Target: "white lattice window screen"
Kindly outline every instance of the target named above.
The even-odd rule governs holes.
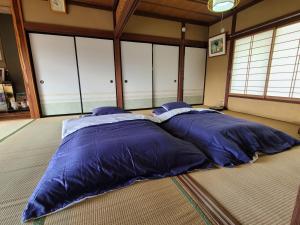
[[[273,52],[268,85],[267,92],[267,96],[281,97],[294,98],[300,98],[300,78],[299,74],[300,68],[299,69],[300,49],[300,23],[296,23],[291,25],[283,27],[277,29],[276,34]]]
[[[268,65],[271,48],[272,39],[273,33],[273,29],[265,32],[260,33],[244,38],[240,39],[235,42],[235,48],[233,62],[232,74],[231,85],[231,89],[230,93],[236,94],[253,95],[263,96],[264,94],[265,85],[268,69]]]
[[[230,89],[230,94],[249,95],[259,96],[273,98],[281,98],[300,99],[300,22],[298,22],[293,24],[278,28],[239,39],[235,41],[235,47],[233,59],[232,73]]]

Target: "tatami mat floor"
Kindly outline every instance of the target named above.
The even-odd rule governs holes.
[[[206,171],[191,172],[191,176],[205,189],[239,221],[243,224],[254,225],[281,225],[290,224],[298,190],[300,185],[300,147],[296,147],[286,152],[270,156],[261,156],[255,163],[244,165],[234,168],[223,168]]]
[[[94,225],[98,224],[109,225],[121,224],[127,225],[150,224],[180,225],[189,224],[207,224],[205,219],[197,209],[191,203],[186,195],[181,191],[172,178],[140,182],[127,188],[105,194],[101,196],[87,200],[83,202],[53,215],[28,223],[35,225]],[[21,214],[29,197],[43,174],[51,157],[59,145],[61,138],[61,124],[63,120],[70,117],[55,117],[35,120],[22,129],[20,129],[0,143],[0,225],[16,225],[21,224]]]
[[[252,225],[281,225],[290,224],[298,190],[300,185],[300,145],[292,149],[282,153],[268,156],[260,156],[258,160],[252,164],[248,164],[233,168],[222,168],[213,170],[191,173],[192,177],[203,187],[220,203],[239,221],[243,224]],[[230,111],[224,112],[229,115],[264,124],[283,131],[300,140],[298,132],[300,125],[293,124],[284,122]]]
[[[260,157],[256,163],[246,165],[231,169],[217,169],[192,173],[193,177],[236,218],[244,224],[287,224],[290,220],[300,180],[300,148],[297,147],[289,151],[277,155]],[[8,129],[1,134],[0,152],[0,225],[20,225],[21,213],[29,197],[45,170],[51,157],[61,141],[61,124],[62,120],[73,117],[56,117],[34,120],[15,121],[4,124]],[[46,220],[37,222],[44,224],[117,224],[118,220],[125,224],[205,224],[197,213],[180,192],[172,180],[168,178],[160,180],[142,182],[125,189],[92,199],[46,218]],[[286,132],[295,137],[300,137],[297,133],[299,125],[291,124],[233,112],[225,112],[231,115],[263,123]],[[150,110],[141,112],[150,115]],[[127,202],[131,202],[130,207]]]
[[[0,142],[0,202],[0,224],[11,225],[21,224],[21,213],[27,201],[35,186],[41,177],[52,155],[60,142],[61,126],[60,126],[62,118],[51,118],[51,122],[47,119],[41,119],[32,121],[20,130],[19,124],[14,121],[11,122],[11,126],[18,124],[15,129],[11,129],[11,133]],[[6,121],[8,125],[10,121]]]
[[[8,120],[0,121],[0,142],[2,141],[10,135],[17,131],[28,124],[34,120],[31,119],[21,119],[17,120]]]

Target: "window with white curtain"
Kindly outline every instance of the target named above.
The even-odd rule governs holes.
[[[236,95],[255,96],[265,98],[279,98],[300,99],[300,68],[299,64],[300,58],[300,22],[255,34],[239,39],[235,41],[231,78],[230,91],[230,95]]]

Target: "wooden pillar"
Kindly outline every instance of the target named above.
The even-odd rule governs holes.
[[[181,37],[179,51],[179,61],[178,78],[178,93],[177,100],[179,101],[183,101],[183,91],[184,73],[184,67],[185,49],[185,32],[182,31],[182,29],[181,29]],[[185,23],[182,23],[182,28],[184,27],[185,27]]]
[[[117,101],[117,106],[121,108],[125,107],[124,106],[123,101],[123,90],[122,77],[122,73],[121,54],[121,45],[120,40],[119,38],[115,38],[114,41],[114,48],[115,74],[116,87]]]
[[[292,225],[300,225],[300,186],[299,188],[298,195],[296,200],[295,207],[293,213],[291,224]]]
[[[113,43],[114,47],[114,53],[115,73],[116,90],[117,102],[117,106],[121,108],[124,108],[123,99],[123,93],[122,76],[121,57],[121,50],[120,39],[114,37]],[[116,26],[116,12],[119,2],[119,0],[115,0],[114,2],[113,9],[113,18],[114,30]]]
[[[124,106],[123,102],[123,89],[122,72],[121,49],[121,47],[120,38],[125,27],[131,15],[133,15],[133,14],[136,9],[139,2],[139,0],[115,0],[114,3],[113,7],[114,37],[114,47],[115,69],[116,90],[117,96],[117,106],[121,108],[125,107]]]
[[[229,56],[228,62],[227,75],[226,87],[225,92],[224,107],[227,108],[228,104],[228,100],[230,88],[231,74],[233,61],[234,45],[234,40],[232,39],[230,39],[230,43]],[[235,33],[236,25],[236,21],[237,15],[235,12],[232,17],[232,23],[231,30],[231,34],[233,34]]]
[[[120,38],[123,31],[129,19],[133,14],[136,9],[139,2],[139,0],[119,0],[117,4],[114,6],[116,7],[114,11],[114,21],[115,25],[114,30],[114,34],[115,38]]]
[[[40,112],[35,85],[35,82],[33,77],[33,73],[31,65],[29,50],[28,48],[26,34],[24,27],[23,15],[22,10],[21,0],[12,0],[12,15],[15,33],[16,38],[16,42],[18,50],[19,58],[21,66],[24,81],[26,93],[29,104],[31,118],[40,118]]]

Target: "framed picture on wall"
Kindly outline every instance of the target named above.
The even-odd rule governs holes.
[[[51,0],[49,1],[50,3],[50,7],[52,11],[58,12],[65,13],[67,12],[66,7],[66,0]]]
[[[208,42],[209,48],[209,57],[219,56],[221,55],[225,55],[226,53],[226,33],[222,33],[222,34],[209,38],[209,44]]]

